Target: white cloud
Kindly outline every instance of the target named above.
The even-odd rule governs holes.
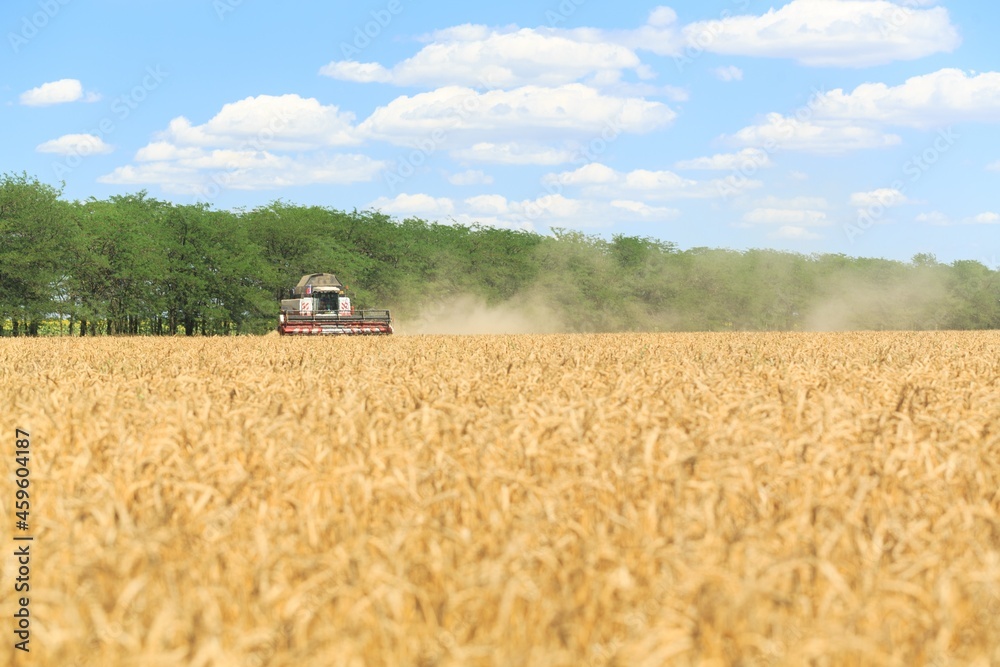
[[[849,94],[838,88],[818,95],[810,104],[816,118],[875,122],[890,125],[921,127],[967,121],[1000,122],[1000,72],[987,72],[976,75],[956,69],[942,69],[928,74],[909,78],[902,84],[891,87],[883,83],[867,83],[859,85]]]
[[[448,175],[448,182],[454,185],[461,186],[474,185],[489,184],[493,183],[493,177],[479,170],[466,170],[466,171],[454,174]]]
[[[532,200],[511,203],[511,210],[516,214],[532,220],[538,219],[549,220],[570,220],[581,217],[589,203],[581,200],[567,198],[560,194],[547,194]]]
[[[621,175],[610,167],[601,163],[593,162],[580,167],[574,171],[548,174],[543,177],[543,183],[557,183],[563,185],[583,185],[616,183],[621,180]]]
[[[785,198],[770,195],[754,201],[754,208],[744,214],[742,221],[734,226],[747,228],[757,226],[778,227],[768,234],[769,238],[789,240],[815,240],[823,237],[813,230],[817,227],[824,227],[833,224],[823,209],[830,208],[827,200],[822,197],[801,196]]]
[[[690,100],[690,91],[682,87],[670,85],[655,84],[647,82],[633,82],[624,81],[612,84],[600,86],[600,90],[605,94],[619,97],[654,98],[662,98],[672,102],[685,102]],[[593,86],[592,82],[586,85]]]
[[[552,144],[554,140],[580,138],[590,139],[605,133],[643,133],[664,127],[672,122],[677,114],[664,104],[639,98],[624,98],[607,95],[581,84],[570,84],[554,88],[527,86],[510,90],[495,90],[479,92],[467,87],[450,86],[411,96],[401,96],[376,109],[357,129],[363,136],[406,145],[423,142],[457,149],[480,143]]]
[[[315,98],[303,98],[293,93],[280,96],[260,95],[224,105],[218,114],[202,125],[194,125],[185,117],[175,117],[157,139],[179,146],[218,147],[253,147],[264,144],[270,149],[306,150],[322,147],[358,144],[360,140],[353,127],[354,115],[348,112],[341,112],[337,106],[320,104]]]
[[[320,75],[356,82],[376,82],[410,86],[464,86],[482,89],[514,88],[527,85],[556,86],[579,82],[599,87],[613,86],[621,82],[624,73],[630,72],[640,79],[654,78],[652,68],[640,60],[637,51],[642,50],[662,55],[677,55],[682,47],[675,11],[667,7],[655,7],[644,25],[634,29],[608,30],[593,28],[566,29],[555,27],[523,28],[515,26],[492,28],[484,25],[464,24],[435,31],[424,38],[426,45],[412,56],[389,67],[379,64],[343,60],[331,62],[320,69]]]
[[[637,190],[669,190],[680,191],[692,188],[697,185],[697,181],[683,178],[673,172],[664,170],[658,171],[639,169],[624,174],[623,185],[630,189]]]
[[[933,211],[926,213],[922,213],[916,216],[915,221],[937,226],[943,226],[953,224],[948,216],[938,211]]]
[[[477,214],[502,215],[508,211],[508,203],[506,198],[500,195],[492,194],[494,195],[482,195],[469,198],[464,201],[470,212]]]
[[[542,194],[535,198],[520,200],[510,200],[499,194],[478,195],[460,201],[423,194],[403,194],[390,199],[383,196],[368,205],[397,216],[414,216],[432,219],[447,218],[461,224],[476,223],[500,227],[535,230],[540,227],[607,227],[621,221],[652,222],[665,222],[675,219],[681,213],[676,209],[650,205],[636,200],[615,200],[610,202],[566,197],[560,194]]]
[[[803,181],[808,180],[809,176],[804,172],[796,170],[789,171],[788,177],[792,180],[797,181]]]
[[[637,29],[629,30],[599,31],[591,29],[583,29],[572,32],[576,34],[594,34],[601,35],[606,39],[640,50],[648,51],[663,56],[679,55],[684,47],[684,41],[677,23],[677,14],[672,8],[665,6],[658,6],[651,11],[645,24]]]
[[[912,77],[892,88],[883,83],[865,83],[848,92],[836,89],[818,94],[794,114],[769,113],[762,122],[743,128],[735,134],[724,138],[735,144],[773,147],[824,154],[838,154],[860,149],[886,147],[900,144],[901,138],[882,129],[887,126],[926,128],[962,122],[1000,122],[1000,71],[974,74],[955,69],[944,69],[925,75]],[[933,140],[938,152],[946,150],[961,137],[949,127]]]
[[[662,94],[672,101],[677,102],[684,102],[690,100],[690,94],[686,89],[679,87],[669,85],[665,85],[657,89],[655,88],[643,94],[652,95]]]
[[[47,83],[22,93],[19,98],[20,104],[28,106],[45,106],[79,101],[94,102],[99,100],[100,96],[94,93],[85,94],[81,82],[76,79],[62,79],[57,81]]]
[[[183,117],[174,118],[165,130],[154,134],[154,140],[136,152],[133,164],[120,167],[98,179],[104,183],[137,185],[160,185],[166,192],[207,196],[220,189],[262,190],[310,184],[347,184],[373,180],[389,164],[364,155],[329,152],[332,148],[361,142],[352,124],[354,117],[333,106],[322,105],[315,99],[289,95],[278,96],[260,95],[224,105],[216,115],[203,124],[195,125]]]
[[[389,69],[380,64],[349,61],[334,61],[320,69],[320,74],[341,80],[390,83],[403,86],[447,86],[456,85],[494,89],[529,85],[556,86],[582,81],[602,85],[617,82],[624,71],[631,70],[642,76],[649,76],[633,49],[608,40],[599,33],[573,32],[542,28],[536,29],[527,28],[498,30],[476,25],[466,25],[436,32],[431,37],[431,42],[414,55]]]
[[[898,135],[884,133],[874,128],[843,121],[814,121],[807,118],[803,120],[771,112],[762,123],[745,127],[733,135],[724,138],[730,142],[750,146],[764,146],[789,150],[797,150],[825,154],[841,154],[852,150],[887,147],[901,144],[901,139]]]
[[[901,191],[891,188],[881,188],[866,192],[857,192],[850,195],[850,204],[857,208],[863,209],[874,206],[891,207],[909,203],[909,199]]]
[[[581,215],[590,205],[586,202],[566,198],[559,195],[544,195],[535,199],[516,201],[511,201],[500,195],[482,195],[465,199],[459,207],[451,198],[439,198],[424,194],[401,194],[391,199],[381,196],[368,206],[396,216],[413,216],[434,219],[446,217],[462,224],[478,223],[510,228],[534,229],[536,223],[549,224],[585,224],[590,217]]]
[[[647,200],[659,200],[689,198],[720,198],[762,186],[762,182],[748,179],[739,182],[732,178],[701,181],[684,178],[671,171],[655,171],[639,169],[628,172],[619,172],[601,163],[590,163],[572,171],[545,174],[542,179],[544,184],[580,187],[585,195],[592,197],[603,197],[617,199],[635,199],[638,195]]]
[[[631,200],[614,200],[609,203],[612,207],[630,212],[641,218],[652,218],[660,220],[674,219],[680,215],[680,211],[674,208],[651,206],[643,202]]]
[[[320,74],[336,79],[364,83],[388,83],[393,81],[393,75],[385,67],[378,63],[364,63],[353,61],[334,61],[320,69]]]
[[[1000,171],[1000,161],[997,161],[986,166],[986,169],[992,171]]]
[[[741,68],[734,66],[720,66],[711,71],[720,80],[725,82],[740,81],[743,79],[743,71]]]
[[[753,203],[753,207],[760,208],[789,209],[814,209],[823,210],[829,208],[829,202],[823,197],[798,196],[789,198],[782,198],[771,195],[758,199]]]
[[[215,191],[223,189],[250,190],[265,190],[315,184],[348,184],[373,180],[388,164],[363,155],[314,153],[309,155],[280,155],[265,151],[223,149],[213,150],[195,149],[182,152],[183,157],[166,160],[152,160],[120,167],[98,179],[100,183],[138,185],[160,185],[167,193],[212,196]]]
[[[53,153],[63,155],[77,155],[83,157],[99,154],[105,154],[113,152],[113,147],[107,144],[99,136],[88,134],[68,134],[41,144],[36,147],[36,151],[44,153]]]
[[[382,196],[371,203],[370,207],[392,215],[424,217],[425,216],[432,217],[445,216],[449,215],[455,211],[454,201],[447,197],[437,198],[424,194],[410,194],[402,193],[391,199]]]
[[[766,151],[756,148],[747,148],[736,153],[718,154],[708,157],[703,157],[676,162],[675,168],[683,170],[720,170],[727,171],[766,167],[773,166],[770,158]]]
[[[546,194],[533,199],[508,202],[507,220],[528,220],[533,227],[539,226],[580,228],[581,227],[608,227],[616,223],[627,221],[646,222],[667,222],[675,219],[680,214],[676,209],[649,205],[643,202],[625,199],[606,201],[589,198],[571,198],[558,194]]]
[[[743,222],[747,225],[770,225],[775,224],[797,226],[825,226],[831,224],[824,212],[815,210],[803,209],[761,208],[756,208],[743,215]]]
[[[638,52],[647,51],[658,55],[682,57],[685,48],[729,54],[794,58],[808,65],[861,66],[912,59],[955,48],[961,42],[946,9],[939,7],[913,8],[917,0],[902,0],[903,5],[883,0],[794,0],[761,16],[746,15],[693,23],[680,28],[675,10],[663,6],[653,8],[644,24],[634,29],[494,27],[466,24],[438,30],[423,38],[426,44],[410,57],[389,66],[380,63],[335,60],[320,68],[320,75],[353,82],[432,87],[464,87],[482,90],[509,89],[528,86],[559,87],[577,83],[630,95],[666,95],[675,101],[687,96],[684,90],[623,82],[626,72],[643,81],[656,77],[651,66],[641,61]],[[723,81],[741,81],[744,72],[734,65],[715,67],[714,74]]]
[[[984,212],[966,219],[963,221],[967,224],[1000,224],[1000,214],[993,212]]]
[[[809,66],[863,67],[903,60],[913,60],[936,53],[953,51],[962,42],[944,7],[914,9],[910,1],[895,3],[884,0],[793,0],[779,9],[770,9],[766,14],[733,16],[719,20],[695,22],[684,27],[683,34],[689,46],[720,54],[790,58]]]
[[[134,158],[138,162],[152,162],[185,159],[196,159],[203,155],[203,149],[196,147],[186,147],[182,148],[166,141],[157,141],[146,145],[138,150]]]
[[[572,161],[578,155],[578,151],[567,148],[550,147],[532,143],[507,142],[501,143],[479,142],[465,148],[461,148],[450,151],[450,156],[456,160],[515,165],[543,165],[548,166],[562,164]]]
[[[658,6],[651,11],[647,21],[647,25],[655,27],[666,27],[674,24],[677,20],[677,15],[674,9],[667,6]]]
[[[967,225],[986,225],[1000,224],[1000,214],[993,212],[985,212],[955,221],[948,216],[938,211],[932,211],[930,212],[921,214],[916,217],[916,221],[938,226]]]
[[[791,240],[818,240],[823,238],[822,235],[803,227],[791,225],[785,225],[769,235],[771,238]]]

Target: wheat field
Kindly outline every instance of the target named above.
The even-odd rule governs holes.
[[[371,338],[0,339],[0,424],[4,451],[0,503],[5,547],[14,531],[14,429],[30,431],[32,500],[31,654],[13,650],[14,560],[4,548],[0,663],[62,666],[544,666],[999,665],[1000,650],[1000,335],[994,332],[427,336]]]

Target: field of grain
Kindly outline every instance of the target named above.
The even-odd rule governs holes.
[[[927,333],[416,336],[352,339],[0,339],[1,526],[0,662],[65,667],[190,666],[727,665],[998,665],[1000,653],[1000,334],[932,332]],[[14,428],[32,433],[31,656],[13,650]]]

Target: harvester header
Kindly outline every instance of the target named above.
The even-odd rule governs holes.
[[[334,274],[316,273],[303,276],[291,291],[291,298],[281,300],[278,331],[283,335],[381,335],[393,333],[389,310],[354,309],[343,285]]]

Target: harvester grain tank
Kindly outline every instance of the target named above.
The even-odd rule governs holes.
[[[303,276],[292,291],[291,298],[281,300],[278,331],[283,335],[384,335],[393,333],[389,310],[354,309],[343,285],[334,274],[316,273]]]

